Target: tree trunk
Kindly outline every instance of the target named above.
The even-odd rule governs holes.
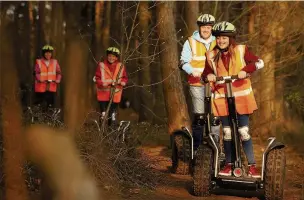
[[[264,2],[259,2],[259,7],[261,15],[261,26],[264,27],[264,30],[260,32],[260,40],[261,50],[259,53],[261,58],[264,60],[265,66],[260,73],[261,75],[259,84],[260,84],[260,103],[259,112],[260,126],[259,134],[265,136],[269,136],[275,134],[275,64],[276,42],[276,19],[269,22],[269,16],[273,16],[274,12],[276,12],[276,3]]]
[[[58,60],[58,61],[61,66],[62,70],[62,74],[65,74],[65,67],[63,66],[64,54],[65,43],[64,38],[64,29],[63,25],[64,21],[63,2],[58,1],[58,2],[53,1],[52,3],[51,1],[52,9],[52,14],[51,12],[52,20],[50,25],[51,27],[51,36],[50,40],[55,49],[53,53],[53,57]],[[62,107],[62,101],[59,101],[63,98],[61,96],[63,92],[61,91],[62,89],[61,84],[62,86],[64,82],[64,78],[63,77],[62,83],[59,85],[57,94],[56,95],[56,106],[58,107]]]
[[[102,44],[103,45],[101,41],[102,41],[102,28],[104,24],[104,10],[105,2],[103,1],[97,1],[95,4],[95,58],[97,61],[101,61],[100,60],[102,53],[105,50],[102,48]]]
[[[190,36],[192,35],[194,31],[198,29],[196,22],[199,15],[199,2],[197,1],[186,1],[185,4],[185,21],[187,26],[188,26],[186,31],[185,32],[185,36],[189,37]]]
[[[164,93],[165,99],[168,118],[168,131],[171,135],[175,130],[180,130],[183,126],[191,129],[190,121],[186,102],[183,90],[180,74],[178,67],[179,60],[178,58],[175,26],[173,12],[174,2],[159,2],[157,6],[157,20],[159,23],[158,30],[160,38],[160,44],[161,52],[160,56],[162,68],[162,74],[164,81]]]
[[[10,200],[22,200],[27,199],[27,192],[24,179],[22,174],[23,162],[24,161],[22,139],[22,123],[21,118],[22,114],[18,92],[19,85],[17,75],[17,65],[15,57],[14,58],[15,43],[12,36],[17,30],[14,29],[14,25],[15,21],[10,19],[5,15],[1,15],[1,24],[0,28],[1,44],[0,52],[1,60],[0,58],[1,94],[1,103],[3,139],[3,149],[5,149],[4,153],[4,163],[5,199]],[[3,7],[1,9],[6,11],[6,3],[1,3]]]
[[[112,2],[110,1],[106,1],[105,4],[105,12],[104,21],[102,29],[102,40],[101,38],[102,44],[101,42],[102,55],[105,55],[105,52],[108,47],[109,47],[110,38],[110,34],[111,16],[111,8]]]
[[[257,56],[261,56],[259,52],[257,46],[258,48],[259,43],[255,34],[257,29],[255,28],[259,26],[259,21],[257,17],[257,10],[255,7],[249,14],[247,23],[248,25],[248,45],[253,52],[257,52],[259,55]],[[259,70],[252,74],[251,81],[254,94],[257,104],[258,108],[260,108],[260,90],[261,92],[260,85],[260,76],[261,70]],[[259,109],[252,114],[254,115],[251,115],[251,119],[250,123],[251,123],[250,127],[253,133],[253,135],[259,135],[260,115],[260,109]],[[254,3],[248,3],[247,5],[252,7]]]
[[[40,33],[38,38],[39,42],[38,40],[39,47],[43,46],[45,44],[50,44],[51,40],[51,28],[50,24],[51,20],[51,12],[52,8],[50,2],[44,1],[46,2],[41,1],[40,3],[39,1],[39,23],[38,28],[39,26],[38,32]]]
[[[81,24],[81,16],[82,2],[73,3],[65,5],[65,13],[70,13],[67,17],[67,28],[66,41],[67,45],[65,58],[66,57],[65,67],[66,67],[64,79],[65,79],[64,89],[65,93],[64,104],[64,120],[66,124],[70,130],[74,130],[80,127],[86,112],[87,92],[86,94],[87,88],[86,80],[87,70],[87,62],[88,52],[86,43],[81,38],[78,31]]]
[[[31,94],[30,92],[32,84],[31,77],[32,79],[32,73],[29,58],[30,60],[30,55],[29,51],[30,47],[30,32],[31,28],[30,24],[28,8],[28,2],[26,3],[19,3],[16,10],[16,16],[18,15],[18,17],[16,17],[15,29],[16,31],[14,37],[17,39],[13,40],[17,43],[14,43],[20,47],[16,49],[15,48],[14,54],[15,52],[15,57],[18,58],[19,62],[24,64],[17,66],[18,77],[20,85],[20,88],[21,106],[24,107],[28,106],[30,102],[29,99]]]
[[[139,78],[139,81],[140,85],[150,85],[151,83],[150,67],[149,58],[149,22],[151,15],[150,11],[148,10],[149,2],[147,2],[141,1],[139,7],[139,18],[140,34],[139,36],[140,40],[139,42],[141,46],[140,47],[139,66],[140,70],[138,74]],[[153,114],[151,113],[153,109],[153,96],[151,92],[151,86],[147,86],[145,87],[140,88],[140,100],[141,104],[139,112],[139,121],[147,121],[152,122],[153,118]]]

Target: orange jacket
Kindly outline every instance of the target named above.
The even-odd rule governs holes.
[[[45,60],[43,59],[36,59],[35,72],[35,92],[47,92],[45,91],[56,92],[57,90],[57,84],[60,83],[61,79],[61,72],[60,67],[57,60],[53,59],[49,60],[49,64],[47,67]],[[51,82],[48,81],[53,81]]]
[[[204,72],[203,76],[207,76],[211,72],[218,76],[226,76],[237,75],[241,70],[246,71],[246,69],[251,69],[247,72],[252,72],[256,69],[253,63],[257,61],[259,57],[251,56],[252,60],[245,60],[245,55],[246,51],[248,51],[245,45],[236,45],[234,48],[234,56],[230,56],[228,70],[225,67],[221,57],[219,59],[217,63],[214,59],[217,54],[219,50],[215,48],[214,50],[207,52],[206,68]],[[252,89],[250,78],[245,78],[247,79],[237,80],[232,83],[232,88],[235,98],[236,107],[237,113],[242,114],[250,114],[257,109],[257,106]],[[228,116],[228,107],[227,102],[225,98],[226,91],[225,84],[215,84],[213,90],[214,88],[213,107],[213,111],[215,116]]]
[[[111,96],[111,92],[115,92],[113,98],[113,102],[116,103],[120,103],[122,94],[123,86],[120,84],[123,83],[126,85],[127,81],[127,76],[125,68],[120,62],[116,62],[111,64],[106,61],[98,63],[98,64],[95,75],[96,80],[97,94],[97,100],[100,101],[109,101]],[[117,83],[115,85],[115,91],[112,85],[112,83],[116,81],[117,77],[118,77]],[[103,86],[104,84],[108,84],[107,86]],[[121,66],[123,68],[120,70]]]

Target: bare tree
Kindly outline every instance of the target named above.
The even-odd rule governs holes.
[[[160,47],[162,51],[160,55],[162,67],[162,75],[165,80],[163,84],[164,86],[164,91],[166,106],[168,117],[168,131],[170,134],[177,130],[180,130],[182,126],[190,128],[190,121],[186,102],[182,86],[180,74],[178,67],[178,62],[177,43],[174,19],[173,12],[174,2],[160,2],[157,6],[157,19],[160,23],[158,27],[160,38]]]

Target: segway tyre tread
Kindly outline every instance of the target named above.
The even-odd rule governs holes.
[[[268,153],[266,161],[265,174],[265,199],[268,200],[282,200],[283,198],[285,174],[286,158],[284,149],[274,149]]]
[[[174,142],[172,150],[172,172],[177,174],[184,175],[188,175],[189,173],[190,166],[191,154],[190,139],[187,137],[181,134],[177,134],[179,135],[175,135],[174,138],[173,142]]]
[[[196,196],[202,196],[207,197],[205,196],[210,196],[211,184],[212,171],[213,155],[212,149],[208,146],[204,145],[201,145],[198,149],[196,156],[195,161],[193,176],[193,194]]]

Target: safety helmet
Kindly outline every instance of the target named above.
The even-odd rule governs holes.
[[[219,22],[214,25],[212,29],[212,35],[217,36],[225,36],[232,37],[236,35],[236,30],[235,26],[231,23],[226,21],[221,21],[223,22]]]
[[[54,51],[54,47],[51,47],[53,46],[46,44],[48,45],[44,45],[42,48],[42,52],[50,52]]]
[[[112,54],[118,57],[120,54],[120,50],[118,48],[114,47],[109,47],[106,51],[107,55],[110,54]]]
[[[198,26],[209,25],[213,26],[215,22],[215,17],[209,14],[203,14],[199,16],[197,20],[197,24]]]

